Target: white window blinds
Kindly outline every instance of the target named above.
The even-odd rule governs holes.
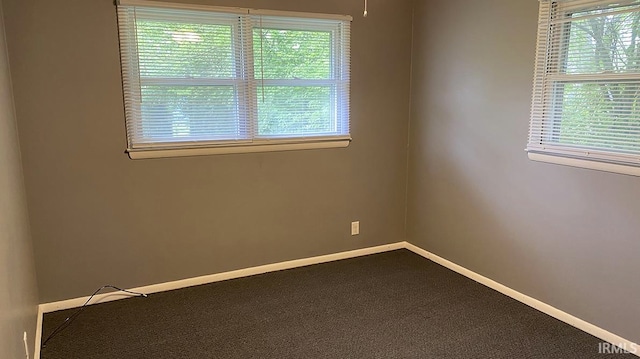
[[[287,144],[332,141],[349,141],[350,20],[343,16],[320,15],[197,6],[130,0],[120,0],[118,11],[122,69],[129,153],[191,148],[220,147],[281,146]]]
[[[537,50],[529,139],[527,149],[530,153],[557,156],[629,166],[640,166],[640,1],[541,0],[540,5]]]

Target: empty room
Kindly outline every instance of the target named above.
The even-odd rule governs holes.
[[[0,0],[0,359],[207,358],[611,358],[640,356],[640,102],[640,0],[44,0]]]

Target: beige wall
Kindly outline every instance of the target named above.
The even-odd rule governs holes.
[[[640,283],[638,279],[640,244],[640,178],[533,162],[528,160],[524,151],[527,137],[536,31],[538,0],[487,0],[481,1],[449,0],[445,1],[417,1],[415,11],[410,166],[408,208],[408,238],[411,242],[461,265],[585,320],[636,342],[640,341]]]
[[[5,39],[3,17],[0,11],[0,358],[24,358],[23,332],[27,331],[30,355],[33,355],[33,349],[37,310],[37,291],[29,226],[22,169],[13,103]]]
[[[106,283],[127,287],[145,285],[252,266],[396,242],[404,239],[407,128],[408,124],[412,1],[380,0],[374,3],[366,20],[361,17],[362,2],[358,0],[188,1],[206,4],[345,14],[353,14],[352,41],[352,145],[345,149],[338,149],[132,161],[124,154],[125,138],[115,6],[112,0],[4,0],[7,31],[25,171],[41,301],[46,302],[86,295]],[[361,236],[350,237],[350,221],[361,220]]]

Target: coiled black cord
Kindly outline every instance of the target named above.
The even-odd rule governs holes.
[[[46,339],[42,344],[41,348],[45,348],[48,341],[50,340],[69,326],[79,315],[86,307],[94,296],[104,289],[107,288],[111,288],[123,292],[131,294],[135,296],[143,297],[147,298],[147,294],[132,291],[124,289],[111,285],[104,285],[95,291],[78,310],[68,317],[57,327],[53,331]]]

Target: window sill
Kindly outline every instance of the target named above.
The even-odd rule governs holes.
[[[281,144],[238,145],[230,146],[204,147],[190,148],[162,149],[127,150],[129,157],[134,160],[141,159],[151,159],[177,157],[185,157],[211,155],[248,153],[271,152],[315,149],[344,148],[350,145],[351,139],[342,139],[341,140],[314,142],[289,143]]]
[[[529,159],[535,161],[582,168],[609,172],[634,176],[640,176],[640,167],[624,165],[602,162],[585,160],[566,157],[549,155],[530,152],[528,154]]]

